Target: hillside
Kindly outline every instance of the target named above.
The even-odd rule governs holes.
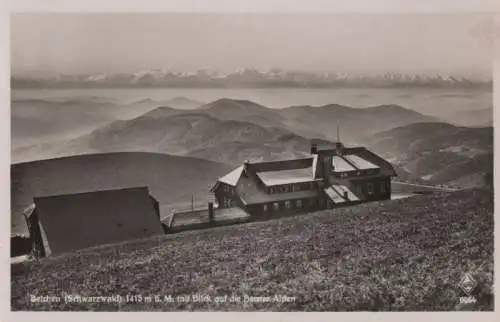
[[[156,101],[149,99],[138,101],[125,106],[111,106],[102,117],[100,113],[90,114],[102,124],[96,129],[87,127],[80,131],[80,138],[64,137],[64,131],[57,133],[57,125],[53,129],[47,125],[55,136],[52,141],[14,147],[11,153],[13,162],[20,162],[86,153],[132,151],[140,151],[186,155],[196,155],[212,160],[233,160],[231,164],[236,164],[244,159],[243,155],[255,155],[256,159],[268,158],[281,159],[293,155],[300,156],[309,149],[305,144],[308,139],[318,138],[327,141],[335,141],[337,137],[337,125],[341,126],[341,140],[347,144],[355,144],[377,132],[412,123],[433,120],[429,117],[396,105],[384,105],[362,109],[332,104],[318,107],[300,106],[281,109],[272,109],[250,101],[224,98],[203,105],[197,108],[184,109],[174,108],[168,105],[152,108]],[[48,119],[74,130],[85,124],[85,118],[81,111],[93,112],[106,110],[102,102],[95,102],[95,107],[87,108],[79,102],[65,112],[73,117],[69,122],[56,116],[51,117],[55,110],[48,107]],[[197,103],[183,98],[175,98],[168,102],[192,105]],[[239,148],[227,155],[222,146],[226,144]],[[295,137],[287,140],[287,146],[278,143],[280,136]],[[28,137],[33,138],[33,133],[28,129],[21,131]],[[23,136],[14,131],[13,136],[14,142]],[[206,152],[210,150],[220,150],[217,154]],[[132,112],[137,115],[129,119]],[[82,123],[75,125],[81,117]],[[39,124],[43,124],[43,116]],[[260,144],[261,148],[254,148]],[[86,129],[87,133],[81,134]]]
[[[280,110],[281,114],[286,120],[286,124],[288,128],[293,128],[295,133],[305,135],[314,133],[325,139],[333,140],[337,140],[337,124],[340,128],[340,132],[341,140],[346,143],[358,143],[364,138],[379,132],[414,123],[435,121],[435,118],[410,110],[398,105],[382,105],[365,108],[356,108],[335,104],[329,104],[327,105],[315,107],[311,106],[294,106]]]
[[[493,127],[493,106],[489,107],[491,108],[487,108],[478,110],[474,110],[460,111],[453,114],[452,119],[458,124],[463,126],[476,127]]]
[[[149,99],[145,99],[125,104],[117,104],[104,99],[92,97],[55,100],[35,99],[19,99],[11,101],[11,127],[13,154],[20,153],[14,148],[35,149],[35,144],[59,141],[80,136],[108,123],[117,120],[133,118],[161,105],[163,103]],[[195,104],[196,102],[180,98],[175,98],[167,102],[179,105]]]
[[[319,106],[296,106],[280,109],[274,109],[246,100],[223,98],[201,106],[193,111],[182,111],[166,107],[159,111],[152,111],[146,115],[154,116],[169,116],[178,114],[203,113],[224,121],[236,121],[252,123],[259,126],[269,128],[280,128],[307,138],[320,138],[332,141],[337,139],[336,124],[340,125],[342,140],[346,142],[358,142],[364,137],[396,127],[415,123],[436,121],[434,118],[397,105],[382,105],[365,108],[355,108],[334,104]]]
[[[95,130],[88,134],[74,140],[50,147],[41,152],[49,156],[68,155],[88,153],[101,153],[131,151],[149,152],[201,157],[208,160],[223,161],[234,165],[239,164],[246,159],[259,160],[264,158],[281,159],[293,156],[301,156],[310,150],[309,140],[281,128],[265,127],[245,121],[227,120],[218,119],[200,110],[185,112],[167,107],[160,107],[141,116],[130,120],[116,121]]]
[[[214,117],[225,120],[232,120],[250,122],[267,127],[278,127],[308,138],[315,137],[331,141],[337,139],[336,125],[340,125],[342,140],[347,143],[359,142],[362,138],[384,130],[413,123],[435,121],[434,118],[397,105],[382,105],[365,108],[355,108],[334,104],[329,104],[321,106],[296,106],[280,109],[273,109],[245,100],[221,99],[198,108]]]
[[[116,119],[111,114],[110,105],[98,102],[89,102],[85,103],[78,101],[53,102],[49,101],[32,99],[34,100],[23,100],[13,101],[11,105],[11,122],[12,144],[15,147],[39,142],[44,140],[56,138],[62,139],[66,136],[77,135],[81,135],[86,132]]]
[[[71,255],[44,259],[37,263],[12,264],[11,300],[12,310],[72,310],[127,311],[227,310],[238,311],[264,310],[283,311],[401,311],[493,310],[493,200],[490,192],[479,190],[466,190],[458,192],[447,193],[374,203],[275,220],[162,236],[130,243],[87,250]],[[206,295],[212,297],[212,302],[110,303],[30,303],[29,295],[58,295],[75,294],[86,296],[140,294],[144,296],[163,295]],[[457,285],[465,272],[470,272],[479,283],[472,293],[479,303],[468,307],[461,307],[458,303],[463,293]],[[258,303],[236,302],[215,303],[214,296],[284,296],[295,297],[295,301]]]
[[[408,171],[414,176],[439,184],[452,183],[464,187],[470,187],[484,185],[484,175],[491,175],[493,170],[493,127],[479,128],[458,127],[450,124],[433,122],[434,123],[416,123],[375,134],[366,140],[365,144],[374,151],[400,167]]]
[[[184,97],[175,97],[171,99],[161,104],[163,104],[172,107],[176,109],[181,109],[186,110],[199,108],[201,106],[205,103],[195,100]]]
[[[160,203],[162,215],[168,216],[171,207],[189,209],[191,201],[191,194],[195,192],[195,201],[198,206],[205,206],[209,196],[209,188],[216,178],[227,173],[231,169],[228,165],[193,158],[147,153],[111,153],[68,157],[11,165],[11,199],[12,219],[11,228],[14,233],[24,231],[25,227],[21,212],[33,202],[32,197],[64,193],[72,193],[115,188],[145,185],[149,187],[151,193]]]
[[[271,127],[285,127],[283,120],[279,113],[279,110],[270,108],[247,100],[232,99],[226,98],[222,98],[202,106],[198,109],[212,116],[224,120],[244,121],[254,123],[260,126]]]

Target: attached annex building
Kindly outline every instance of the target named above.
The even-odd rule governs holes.
[[[253,215],[268,215],[278,212],[289,212],[325,209],[373,201],[390,199],[391,193],[391,178],[397,175],[391,164],[379,156],[363,147],[344,147],[339,141],[333,149],[318,149],[316,144],[311,145],[311,157],[281,161],[252,163],[246,162],[228,174],[218,179],[212,189],[216,202],[216,207],[220,208],[241,207]]]

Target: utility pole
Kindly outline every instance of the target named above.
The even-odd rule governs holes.
[[[337,142],[340,142],[340,133],[339,126],[337,123]]]
[[[191,203],[191,210],[194,211],[194,193],[192,194]]]

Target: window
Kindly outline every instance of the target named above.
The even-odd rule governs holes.
[[[280,207],[279,208],[279,204],[280,203],[276,202],[274,203],[273,204],[273,209],[276,211],[278,211]]]
[[[386,191],[386,187],[385,182],[381,182],[380,185],[380,189],[381,193],[385,193]]]
[[[290,187],[289,186],[285,186],[283,187],[284,191],[285,192],[289,192],[290,191]]]
[[[367,186],[368,194],[373,194],[374,192],[374,187],[373,183],[368,183]]]
[[[268,205],[267,204],[263,204],[263,211],[266,212],[268,211]]]
[[[291,209],[291,201],[285,201],[285,208],[287,209]]]
[[[271,194],[274,193],[275,189],[274,191],[274,188],[270,188],[270,192]]]
[[[296,203],[296,208],[302,208],[302,200],[297,200]]]
[[[316,199],[312,198],[310,199],[309,200],[309,204],[311,207],[315,206],[315,200]]]

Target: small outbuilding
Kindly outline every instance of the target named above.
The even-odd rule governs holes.
[[[62,254],[82,249],[101,245],[118,243],[163,234],[164,230],[160,218],[158,202],[150,195],[147,187],[134,187],[130,188],[38,197],[34,197],[34,203],[23,212],[29,229],[33,255],[39,257]]]

